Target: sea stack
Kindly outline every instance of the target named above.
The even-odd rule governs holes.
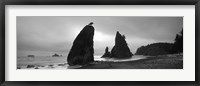
[[[128,58],[133,56],[133,55],[130,50],[127,44],[125,39],[125,35],[122,35],[117,31],[115,39],[115,44],[111,51],[111,57],[114,58],[123,58],[121,59],[125,58]]]
[[[104,55],[103,54],[102,58],[109,57],[111,57],[111,52],[110,54],[109,49],[110,48],[106,47]]]
[[[91,23],[85,26],[78,35],[75,39],[73,43],[72,47],[68,55],[67,61],[70,66],[77,65],[84,65],[94,61],[94,54],[93,41],[94,31],[94,27],[92,26],[93,22],[91,22]]]

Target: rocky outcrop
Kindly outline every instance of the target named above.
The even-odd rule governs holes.
[[[117,31],[115,39],[115,44],[111,51],[111,57],[116,58],[126,58],[134,56],[133,55],[130,51],[129,47],[128,47],[126,42],[125,37],[126,36],[122,35]]]
[[[60,55],[59,56],[56,52],[53,56],[52,54],[52,57],[59,57]]]
[[[34,65],[27,65],[27,68],[34,68],[36,66]]]
[[[68,55],[67,61],[70,66],[75,65],[84,65],[94,61],[94,57],[93,53],[94,54],[93,42],[94,30],[94,26],[93,28],[92,24],[88,24],[90,25],[86,25],[78,35],[74,41],[71,49]]]
[[[111,53],[109,51],[108,47],[106,47],[104,55],[103,54],[102,58],[108,57],[111,57]]]
[[[139,47],[136,52],[135,55],[147,55],[150,56],[148,55],[152,56],[163,55],[169,54],[173,54],[174,53],[173,50],[173,44],[171,43],[153,43],[151,44],[147,44],[149,45]]]
[[[29,55],[26,57],[34,58],[36,56],[34,55]]]

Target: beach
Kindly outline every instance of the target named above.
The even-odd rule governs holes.
[[[50,61],[51,63],[47,62],[50,64],[45,64],[45,63],[41,61],[40,63],[33,63],[33,62],[28,64],[27,62],[26,65],[18,64],[17,70],[18,69],[183,69],[183,55],[181,54],[170,54],[168,55],[150,56],[140,56],[136,57],[136,56],[132,58],[128,59],[112,59],[100,58],[91,63],[87,64],[88,65],[83,65],[69,66],[65,60],[65,57],[63,57],[51,58],[54,60],[60,58],[62,59],[55,61],[54,62]]]
[[[136,60],[132,61],[115,62],[100,61],[97,61],[88,65],[83,66],[78,69],[183,69],[183,55],[181,54],[173,54],[171,55],[166,55],[154,56],[150,56],[145,59]]]

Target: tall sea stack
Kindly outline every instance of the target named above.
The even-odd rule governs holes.
[[[94,61],[94,54],[93,41],[94,31],[94,27],[92,25],[93,23],[91,22],[90,24],[86,25],[78,35],[74,41],[71,49],[68,55],[67,61],[70,66],[77,65],[84,65]]]
[[[116,58],[126,58],[134,56],[133,55],[130,51],[130,49],[129,49],[125,40],[125,36],[120,34],[118,31],[117,31],[115,39],[115,44],[111,51],[111,57]]]

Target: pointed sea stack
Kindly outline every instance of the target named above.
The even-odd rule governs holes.
[[[117,31],[115,39],[115,44],[111,51],[111,57],[114,58],[128,58],[133,56],[133,55],[130,51],[129,46],[128,48],[127,44],[125,40],[125,36],[120,34],[118,31]]]
[[[108,47],[106,47],[105,52],[103,56],[100,58],[111,57],[111,53],[109,51]]]
[[[78,35],[74,41],[71,49],[68,55],[67,61],[70,66],[77,65],[84,65],[94,61],[94,54],[93,41],[94,31],[94,27],[92,26],[93,22],[91,25],[91,22],[88,26],[87,24]]]

